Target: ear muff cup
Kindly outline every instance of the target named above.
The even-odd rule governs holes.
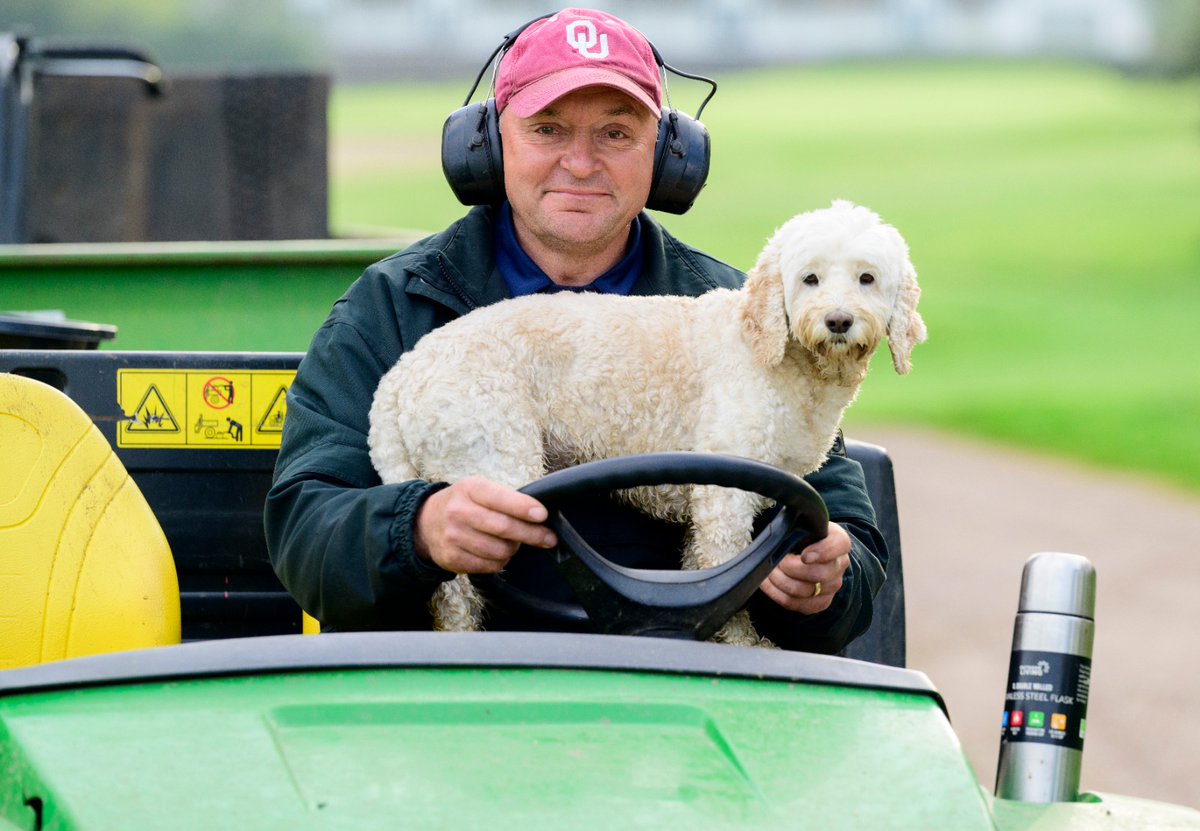
[[[689,210],[704,186],[709,172],[711,155],[710,134],[701,122],[675,110],[664,108],[659,123],[654,170],[647,207],[651,209],[680,215]]]
[[[505,191],[499,122],[493,98],[482,103],[467,105],[451,113],[442,128],[442,166],[444,174],[457,199],[464,205],[498,204],[505,199]],[[676,110],[664,108],[659,121],[654,166],[647,208],[681,215],[691,207],[706,182],[710,165],[711,142],[708,132],[702,123]]]
[[[443,126],[441,155],[443,172],[457,199],[464,205],[497,204],[504,200],[505,191],[498,117],[495,111],[495,100],[489,98],[486,102],[464,106],[451,113]]]

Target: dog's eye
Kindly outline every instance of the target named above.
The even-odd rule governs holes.
[[[812,273],[806,275],[803,279],[803,284],[810,286],[815,286],[819,284],[819,279],[817,275]]]
[[[861,285],[869,285],[874,283],[875,279],[874,275],[870,273],[864,273],[860,275],[859,281]]]

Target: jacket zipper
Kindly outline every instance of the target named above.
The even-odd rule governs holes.
[[[446,267],[444,257],[439,254],[438,259],[439,269],[454,295],[461,301],[468,311],[473,310],[478,307],[477,303],[473,301],[451,276]]]

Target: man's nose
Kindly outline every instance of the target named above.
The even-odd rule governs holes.
[[[562,164],[575,178],[584,179],[595,173],[598,167],[598,158],[592,136],[586,131],[577,131],[565,149]]]

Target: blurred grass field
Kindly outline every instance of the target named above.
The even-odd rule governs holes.
[[[1136,79],[1096,67],[1050,64],[929,63],[849,65],[722,74],[718,93],[702,116],[713,137],[713,167],[708,186],[689,215],[658,217],[680,237],[740,267],[748,268],[765,238],[789,216],[845,197],[875,209],[907,237],[924,291],[921,307],[931,338],[915,352],[913,374],[897,379],[886,359],[878,360],[847,420],[849,430],[874,423],[925,425],[1075,457],[1101,467],[1142,472],[1200,493],[1200,346],[1193,334],[1200,325],[1200,83]],[[459,84],[337,89],[331,104],[331,215],[336,231],[373,226],[437,230],[463,213],[443,181],[438,156],[441,123],[469,85]],[[672,99],[680,108],[693,113],[705,88],[671,81]]]

